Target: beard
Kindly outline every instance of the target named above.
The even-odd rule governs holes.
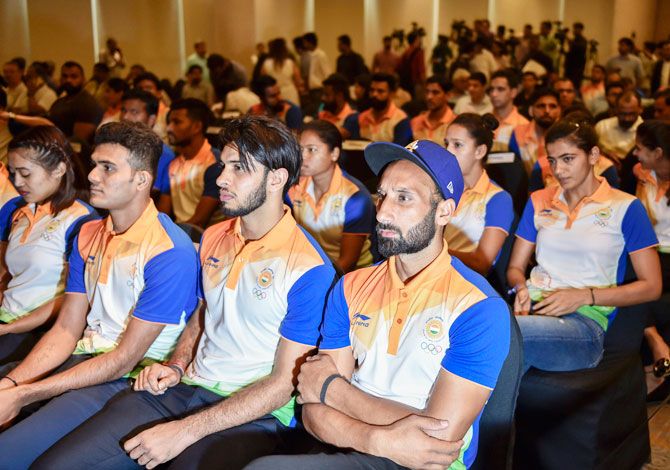
[[[271,105],[267,105],[268,109],[269,109],[275,114],[279,114],[284,108],[284,102],[282,101],[278,101],[275,105],[269,106]]]
[[[267,198],[266,184],[269,170],[265,167],[264,172],[264,177],[257,187],[253,189],[245,199],[241,201],[237,208],[227,207],[225,203],[221,203],[221,210],[225,217],[235,217],[246,216],[257,209],[264,204]]]
[[[75,86],[68,84],[63,84],[59,89],[59,95],[63,92],[65,92],[68,96],[72,96],[77,94],[78,93],[82,90],[83,86]]]
[[[546,118],[536,119],[535,122],[543,129],[547,129],[553,125],[553,124],[557,121],[552,118],[548,117]]]
[[[431,209],[422,221],[408,230],[406,238],[403,236],[399,228],[389,224],[379,223],[376,228],[378,237],[378,251],[385,259],[395,255],[416,253],[428,247],[436,233],[435,218],[437,202],[433,201],[431,204]],[[398,238],[384,238],[378,235],[380,230],[390,230],[394,231],[398,234]]]
[[[387,106],[389,101],[385,101],[379,100],[375,98],[371,98],[370,101],[371,107],[376,111],[383,111]]]

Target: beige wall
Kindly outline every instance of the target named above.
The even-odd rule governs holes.
[[[205,39],[210,52],[217,52],[241,62],[250,69],[255,43],[283,35],[288,40],[305,31],[312,20],[321,44],[334,65],[336,55],[336,37],[345,32],[352,37],[354,49],[362,53],[368,61],[379,48],[382,36],[397,28],[409,29],[412,21],[416,21],[427,30],[426,49],[430,50],[435,32],[448,33],[454,19],[471,20],[488,17],[490,0],[181,0],[183,6],[185,56],[190,55],[195,39]],[[79,60],[89,72],[94,60],[91,0],[0,0],[0,60],[4,61],[16,55],[24,55],[28,60],[51,59],[59,64],[68,59]],[[181,75],[178,4],[180,0],[97,0],[99,7],[99,41],[102,48],[107,35],[112,35],[118,39],[129,63],[143,63],[161,76],[176,78]],[[670,0],[563,0],[565,4],[565,23],[580,21],[586,23],[586,35],[599,41],[601,62],[614,53],[617,37],[636,31],[638,42],[665,37],[670,33],[670,22],[662,19],[670,17]],[[561,0],[495,0],[491,14],[494,21],[519,30],[525,22],[538,25],[542,19],[558,19]]]

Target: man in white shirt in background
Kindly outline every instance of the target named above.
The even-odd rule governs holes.
[[[7,95],[7,101],[6,110],[12,112],[19,114],[24,114],[28,112],[28,90],[26,86],[23,82],[23,78],[25,66],[25,62],[23,59],[15,58],[3,64],[3,76],[7,84],[5,91]]]
[[[306,102],[303,107],[305,115],[316,115],[318,106],[321,100],[323,82],[332,72],[331,66],[325,53],[322,49],[318,48],[318,36],[313,32],[307,32],[303,37],[303,46],[310,54],[308,81],[308,96]]]
[[[610,118],[605,119],[597,123],[595,129],[599,136],[601,149],[605,154],[614,159],[618,160],[622,160],[635,144],[635,136],[637,127],[643,122],[641,117],[642,109],[640,98],[635,92],[629,91],[622,94],[617,101],[616,110],[616,115]]]

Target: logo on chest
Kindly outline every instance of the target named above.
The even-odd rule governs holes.
[[[446,334],[446,329],[442,317],[431,317],[426,321],[422,330],[421,329],[422,336],[422,340],[420,343],[421,350],[428,354],[434,355],[441,354],[444,350],[443,346],[439,344]]]
[[[370,323],[370,317],[366,315],[360,314],[362,313],[357,313],[353,315],[352,320],[352,326],[354,326],[369,327]]]
[[[594,224],[605,228],[608,224],[609,219],[611,219],[612,215],[612,210],[609,206],[599,210],[594,214],[595,216]]]
[[[56,219],[54,219],[47,225],[43,233],[42,234],[42,238],[47,241],[48,241],[52,238],[53,234],[58,228],[60,224],[60,220]]]
[[[252,291],[255,297],[259,300],[263,300],[267,298],[268,294],[267,290],[272,286],[274,279],[274,271],[270,268],[266,268],[261,271],[257,277],[256,281],[256,285]]]

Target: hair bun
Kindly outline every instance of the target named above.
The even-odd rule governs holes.
[[[496,130],[499,126],[499,122],[492,113],[487,113],[482,116],[482,122],[483,126],[492,132]]]

